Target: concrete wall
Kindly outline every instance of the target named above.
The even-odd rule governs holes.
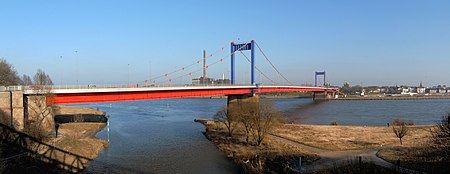
[[[11,126],[11,97],[10,92],[0,92],[0,123]]]
[[[13,128],[17,130],[23,130],[24,126],[24,112],[23,92],[21,91],[14,91],[10,92],[9,91],[5,92],[0,92],[0,122]],[[11,120],[12,117],[12,122]]]

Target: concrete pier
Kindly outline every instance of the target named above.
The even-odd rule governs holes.
[[[0,122],[13,128],[17,130],[22,130],[24,129],[25,117],[25,110],[23,96],[23,91],[7,91],[5,92],[0,92]]]
[[[229,106],[231,104],[240,104],[242,102],[251,102],[258,103],[260,101],[260,97],[257,95],[246,94],[242,95],[228,95],[227,105]]]
[[[314,92],[313,95],[313,100],[328,100],[334,98],[335,94],[336,93],[320,92]]]

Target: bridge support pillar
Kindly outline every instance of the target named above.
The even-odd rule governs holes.
[[[313,100],[327,100],[328,98],[327,92],[314,92],[313,95]]]
[[[250,103],[257,103],[261,100],[260,99],[258,95],[245,94],[243,95],[229,95],[228,97],[227,106],[230,106],[232,104],[238,104],[238,105],[243,102]]]
[[[330,92],[326,92],[326,91],[324,92],[314,92],[313,95],[313,100],[328,100],[335,97],[335,93]]]
[[[23,92],[21,91],[9,91],[7,92],[0,92],[0,123],[7,125],[12,128],[16,130],[22,131],[24,129],[25,121],[25,112],[24,107]]]

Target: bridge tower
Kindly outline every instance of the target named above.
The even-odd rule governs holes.
[[[316,71],[315,74],[315,85],[313,86],[317,87],[317,84],[318,76],[323,75],[323,86],[326,86],[326,75],[325,71],[319,72]]]
[[[236,80],[234,79],[236,78],[235,73],[235,53],[236,51],[249,50],[251,51],[251,84],[254,85],[255,85],[255,57],[254,55],[255,41],[253,40],[252,39],[250,43],[235,44],[234,42],[229,43],[231,44],[231,84],[235,84]]]

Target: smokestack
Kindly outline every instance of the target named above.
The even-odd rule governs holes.
[[[203,79],[204,79],[208,78],[206,76],[206,50],[203,50]]]

